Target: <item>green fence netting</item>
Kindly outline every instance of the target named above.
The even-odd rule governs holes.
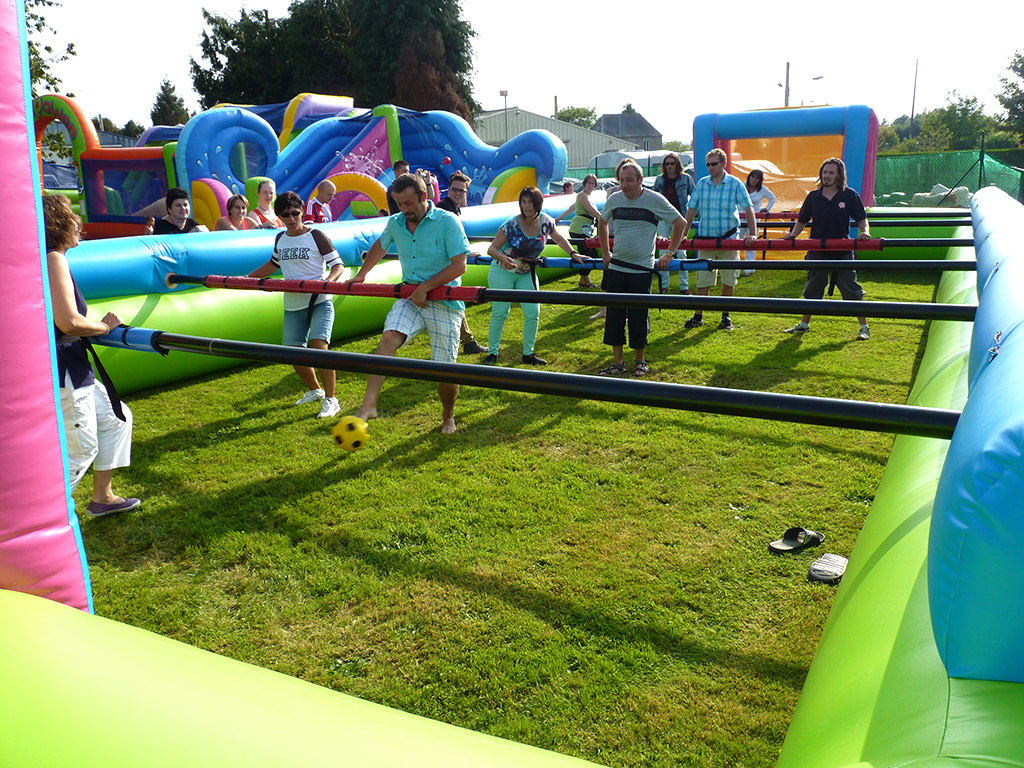
[[[874,194],[876,206],[924,206],[963,207],[968,204],[969,194],[987,186],[997,186],[1016,199],[1024,201],[1024,170],[1005,164],[987,152],[969,151],[950,151],[908,155],[887,155],[877,157]]]

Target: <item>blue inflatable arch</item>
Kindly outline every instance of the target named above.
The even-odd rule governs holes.
[[[847,169],[847,184],[858,192],[867,207],[874,204],[875,159],[877,150],[878,120],[873,110],[863,104],[841,107],[821,107],[766,110],[737,113],[709,113],[698,116],[694,121],[694,153],[696,158],[703,158],[714,147],[722,148],[730,157],[730,141],[741,139],[776,138],[810,136],[843,136],[842,159]],[[697,179],[707,175],[706,167],[698,161],[695,166]]]

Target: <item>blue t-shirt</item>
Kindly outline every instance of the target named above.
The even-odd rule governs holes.
[[[409,231],[405,215],[400,213],[390,217],[380,238],[381,245],[386,252],[393,243],[396,247],[403,273],[403,281],[412,284],[418,284],[430,279],[447,268],[455,257],[469,253],[470,246],[461,222],[458,217],[437,207],[428,201],[429,211],[418,224],[414,233]],[[463,310],[466,306],[460,301],[444,301],[447,306]],[[451,286],[461,285],[460,277],[446,283]]]

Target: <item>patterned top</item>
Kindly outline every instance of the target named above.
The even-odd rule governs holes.
[[[555,230],[555,222],[549,215],[542,212],[540,216],[540,226],[538,234],[532,238],[522,231],[518,216],[514,216],[503,223],[500,229],[505,235],[507,241],[501,250],[517,259],[525,259],[529,261],[534,261],[540,258],[548,239]],[[520,262],[521,266],[517,268],[517,272],[523,273],[531,271],[529,263]]]
[[[703,238],[712,238],[721,237],[731,230],[738,228],[741,220],[740,215],[752,204],[744,183],[726,172],[722,181],[716,186],[709,175],[698,180],[694,191],[687,204],[687,208],[697,210],[699,215],[699,236]]]

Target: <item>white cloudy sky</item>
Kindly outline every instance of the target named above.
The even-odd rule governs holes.
[[[970,5],[871,1],[831,4],[808,0],[755,5],[691,4],[665,0],[586,4],[573,0],[518,0],[514,5],[487,0],[462,0],[463,15],[475,28],[475,96],[486,110],[505,106],[500,90],[508,90],[508,105],[551,115],[554,105],[594,107],[598,113],[618,113],[628,101],[668,139],[689,140],[696,114],[782,106],[786,62],[790,62],[790,104],[868,104],[881,119],[890,121],[911,111],[917,62],[916,112],[943,106],[950,91],[978,98],[992,115],[1000,111],[995,96],[1014,50],[1024,48],[1024,3],[980,0]],[[198,106],[189,75],[189,57],[199,55],[203,8],[236,18],[241,7],[267,9],[274,18],[286,14],[288,0],[180,0],[155,6],[127,0],[106,0],[99,5],[78,0],[62,0],[63,6],[48,13],[59,40],[73,40],[79,55],[57,71],[88,115],[102,114],[121,125],[131,119],[145,125],[161,79],[168,77],[191,110]]]

